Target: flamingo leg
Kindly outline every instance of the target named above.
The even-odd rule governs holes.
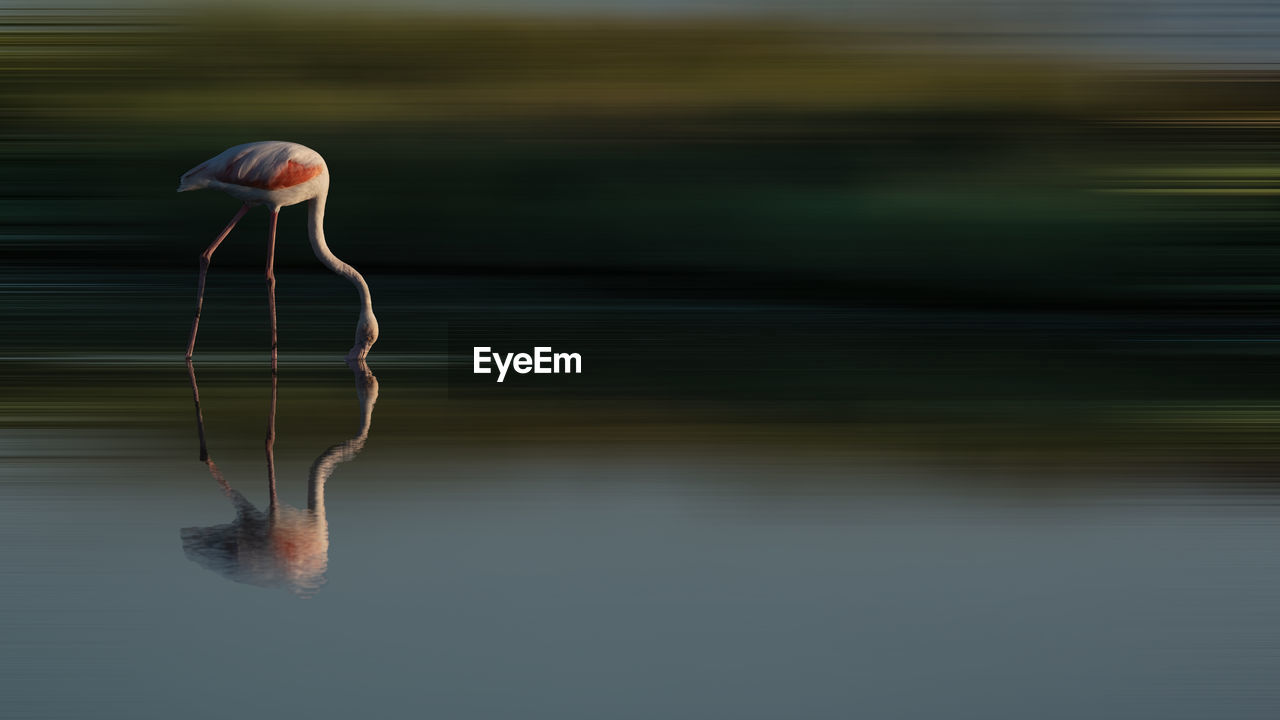
[[[201,314],[208,267],[213,253],[227,236],[237,223],[249,209],[249,205],[245,204],[241,208],[208,248],[200,255],[200,272],[197,299],[197,306],[186,352],[186,359],[190,360],[192,356]]]
[[[265,277],[267,287],[271,337],[271,369],[274,377],[277,371],[278,361],[278,345],[275,291],[274,258],[278,210],[272,210],[269,219],[269,234],[267,258]]]
[[[197,420],[197,426],[199,445],[199,459],[202,461],[209,461],[209,457],[205,434],[205,430],[201,406],[197,381],[192,363],[189,358],[186,363],[193,395]]]

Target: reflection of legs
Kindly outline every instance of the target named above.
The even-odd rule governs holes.
[[[233,491],[216,465],[210,457],[207,449],[203,419],[197,382],[192,362],[188,359],[186,363],[194,399],[197,421],[197,426],[200,449],[200,460],[206,464],[213,476],[225,493],[230,496]]]
[[[189,360],[192,356],[202,308],[207,272],[213,253],[247,211],[250,205],[245,204],[236,214],[214,241],[200,256],[200,271],[196,312],[185,357]]]
[[[274,255],[278,210],[272,210],[269,219],[269,236],[267,260],[265,276],[268,293],[268,300],[270,320],[271,342],[271,365],[273,376],[277,371],[277,329],[275,297]]]
[[[271,377],[271,392],[266,440],[265,439],[270,510],[274,512],[277,506],[277,497],[275,475],[274,452],[276,410],[277,410],[278,382],[278,375],[273,371]]]

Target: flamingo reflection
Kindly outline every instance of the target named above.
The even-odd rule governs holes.
[[[188,361],[187,366],[195,403],[201,459],[236,510],[236,518],[232,522],[215,526],[183,528],[181,534],[184,551],[189,559],[234,581],[258,586],[283,588],[304,596],[312,594],[324,583],[329,544],[324,495],[326,482],[338,465],[354,458],[363,448],[366,442],[378,393],[378,381],[362,359],[347,361],[353,372],[360,409],[360,420],[356,435],[320,454],[310,468],[306,509],[294,508],[277,502],[274,451],[278,382],[276,373],[271,374],[271,395],[265,444],[270,505],[264,513],[229,484],[208,452],[198,386],[192,362]]]

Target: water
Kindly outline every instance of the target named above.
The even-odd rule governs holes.
[[[171,718],[249,715],[509,717],[1269,718],[1280,704],[1273,680],[1280,667],[1280,509],[1273,479],[1274,392],[1258,379],[1266,345],[1249,331],[1168,319],[793,307],[682,299],[617,304],[594,289],[559,297],[493,280],[452,281],[487,289],[487,304],[457,288],[428,303],[415,287],[383,279],[384,328],[417,330],[391,335],[365,370],[341,365],[350,328],[330,328],[303,281],[282,282],[282,367],[274,384],[247,314],[262,311],[257,284],[226,278],[212,298],[191,375],[181,360],[188,286],[147,277],[88,310],[96,317],[138,317],[139,308],[157,308],[146,332],[82,322],[76,295],[8,284],[11,318],[42,309],[4,365],[0,455],[2,692],[9,717]],[[508,389],[459,375],[459,339],[512,332],[493,319],[516,314],[533,327],[578,330],[591,378],[515,378]],[[655,370],[610,343],[634,335],[683,352]],[[274,475],[280,510],[270,514],[270,476]]]

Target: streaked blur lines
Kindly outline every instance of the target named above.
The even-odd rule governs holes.
[[[1100,188],[1109,192],[1164,195],[1271,195],[1280,194],[1280,167],[1252,165],[1248,166],[1154,167],[1117,169],[1108,173],[1108,185],[1126,185],[1123,187],[1105,186]]]

